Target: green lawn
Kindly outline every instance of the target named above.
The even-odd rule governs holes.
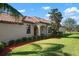
[[[57,56],[55,55],[60,56],[65,56],[63,55],[67,56],[71,56],[69,55],[74,56],[79,56],[79,33],[73,33],[70,35],[64,35],[64,37],[58,38],[52,38],[48,39],[35,42],[31,43],[32,44],[27,44],[16,48],[14,49],[9,53],[6,55],[15,56],[13,55],[18,56]]]

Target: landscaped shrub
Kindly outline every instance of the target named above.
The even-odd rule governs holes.
[[[33,37],[29,37],[28,39],[28,43],[29,42],[33,41]]]
[[[46,35],[43,37],[46,39],[49,37]]]
[[[37,36],[36,38],[37,40],[41,40],[43,38],[41,36]]]
[[[2,52],[5,47],[5,46],[1,41],[0,43],[0,52]]]
[[[57,36],[59,37],[63,36],[63,32],[57,32]]]
[[[26,42],[28,39],[25,37],[23,37],[22,40],[22,42]]]
[[[45,39],[47,36],[43,34],[41,34],[41,39]]]
[[[4,47],[8,46],[7,43],[3,42],[0,43],[4,44]]]
[[[10,40],[8,43],[8,45],[12,45],[16,43],[15,40]]]
[[[46,39],[46,35],[43,35],[43,39]]]
[[[58,32],[58,34],[63,34],[63,32]]]
[[[15,43],[16,41],[16,45],[17,43],[21,43],[22,41],[22,39],[16,39]]]
[[[36,36],[33,36],[33,40],[35,41],[36,40]]]
[[[59,31],[60,32],[53,32],[52,35],[54,37],[59,37],[63,36],[63,32]]]

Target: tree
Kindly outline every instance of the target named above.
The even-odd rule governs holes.
[[[5,3],[0,3],[0,13],[1,13],[5,12],[10,14],[16,17],[23,16],[21,13],[11,6],[9,4]]]
[[[76,28],[75,24],[76,26],[76,21],[75,20],[71,18],[67,18],[63,23],[63,24],[66,28],[67,31],[71,31],[70,32],[75,30]]]
[[[79,32],[79,25],[76,25],[76,31]]]
[[[61,11],[60,13],[56,7],[55,9],[51,9],[49,13],[50,17],[49,15],[49,19],[51,20],[51,27],[54,34],[58,34],[56,33],[59,32],[59,29],[61,25],[60,23],[63,17],[62,16]]]

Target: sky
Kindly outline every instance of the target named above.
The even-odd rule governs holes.
[[[71,18],[76,19],[74,20],[78,23],[76,24],[79,24],[79,3],[8,3],[20,12],[25,16],[35,16],[47,19],[49,20],[49,16],[48,12],[51,10],[49,9],[58,8],[58,10],[62,13],[63,17],[62,22],[68,18],[70,17]]]

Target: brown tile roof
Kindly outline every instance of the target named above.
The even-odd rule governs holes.
[[[25,18],[23,20],[26,22],[37,23],[49,23],[49,21],[48,20],[37,17],[35,17],[25,16]]]
[[[48,24],[50,22],[47,20],[43,19],[39,17],[34,17],[36,16],[32,17],[28,16],[22,17],[22,16],[18,18],[14,18],[16,17],[9,15],[11,14],[1,13],[0,16],[0,23],[5,23],[18,24],[22,23],[23,25],[23,22],[30,23],[44,23]]]
[[[22,22],[22,17],[17,18],[17,19],[13,16],[12,16],[9,14],[5,13],[1,13],[0,16],[0,23],[6,23],[17,24],[21,24]]]
[[[33,17],[36,19],[40,22],[43,23],[49,23],[49,21],[45,19],[38,17]]]

